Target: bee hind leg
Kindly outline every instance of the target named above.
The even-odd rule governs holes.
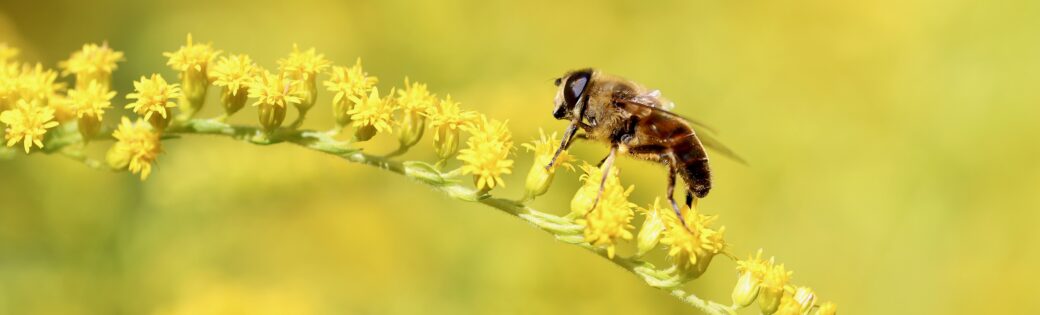
[[[670,154],[669,156],[670,158],[666,160],[668,165],[669,171],[667,190],[667,198],[675,213],[683,227],[689,230],[688,226],[686,224],[685,220],[675,199],[674,194],[676,183],[676,178],[679,171],[675,164],[677,164],[674,158]]]

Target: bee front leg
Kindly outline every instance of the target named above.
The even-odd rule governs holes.
[[[560,145],[553,156],[549,164],[545,168],[548,172],[555,164],[560,154],[569,147],[571,140],[575,135],[578,128],[578,120],[570,124],[564,133],[563,138]]]
[[[610,170],[615,159],[618,148],[618,144],[613,144],[608,155],[604,160],[603,170],[603,174],[600,183],[599,189],[597,193],[596,197],[593,202],[592,208],[589,210],[590,212],[595,209],[599,202],[605,189],[605,184],[607,180],[610,173]]]

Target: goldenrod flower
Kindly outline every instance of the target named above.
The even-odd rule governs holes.
[[[528,173],[525,184],[526,198],[531,199],[546,193],[554,177],[556,169],[561,165],[572,170],[574,169],[570,162],[574,159],[567,151],[563,151],[552,168],[546,169],[556,151],[559,146],[560,140],[555,132],[547,136],[543,129],[539,129],[539,139],[522,145],[526,149],[534,152],[534,163]]]
[[[58,122],[54,121],[54,110],[47,107],[41,106],[35,101],[31,102],[24,100],[19,100],[15,108],[0,113],[0,122],[7,124],[6,133],[7,147],[14,146],[17,142],[22,142],[25,152],[28,153],[33,145],[43,149],[42,140],[48,129],[57,126]]]
[[[363,97],[355,96],[350,96],[349,99],[354,103],[354,107],[347,113],[351,115],[352,124],[357,128],[357,135],[358,140],[363,141],[370,139],[377,132],[391,132],[392,128],[391,124],[393,119],[393,114],[396,109],[396,104],[389,98],[385,100],[380,97],[378,88],[373,88],[369,95]]]
[[[305,51],[300,51],[298,45],[294,44],[293,50],[288,57],[278,61],[279,66],[281,71],[287,73],[293,78],[301,81],[302,99],[300,103],[296,103],[296,106],[300,112],[301,119],[311,107],[315,104],[317,93],[317,89],[316,76],[331,66],[331,61],[326,60],[323,54],[318,54],[313,47]]]
[[[586,174],[580,178],[584,183],[572,200],[571,207],[572,212],[581,214],[583,218],[576,221],[585,227],[584,232],[585,240],[594,246],[605,247],[609,258],[613,258],[615,253],[616,245],[619,240],[631,240],[633,236],[631,230],[635,229],[630,223],[634,216],[634,210],[637,206],[627,200],[634,189],[634,185],[626,188],[621,185],[617,167],[611,167],[609,173],[598,202],[594,201],[601,188],[603,173],[609,171],[586,163],[582,167]]]
[[[0,43],[0,64],[8,63],[7,62],[15,57],[20,53],[19,49],[10,46],[6,43]]]
[[[126,105],[126,109],[132,109],[135,113],[151,123],[154,128],[159,131],[163,130],[169,123],[169,119],[173,112],[169,109],[177,106],[177,104],[169,100],[182,97],[181,89],[178,84],[170,84],[159,74],[152,74],[150,78],[142,76],[141,79],[133,83],[135,92],[127,94],[126,99],[135,99],[134,102]]]
[[[721,227],[716,230],[709,226],[716,220],[718,216],[710,216],[697,213],[696,208],[682,207],[681,211],[686,224],[684,226],[681,220],[672,211],[665,215],[666,230],[661,242],[669,247],[669,255],[680,269],[688,276],[697,277],[704,272],[713,257],[724,250],[727,245],[723,239],[725,227]]]
[[[455,155],[458,151],[460,139],[459,131],[464,126],[477,122],[479,118],[478,113],[471,111],[462,111],[458,102],[453,101],[448,94],[446,98],[440,101],[437,106],[431,107],[428,113],[429,123],[429,127],[435,131],[434,136],[434,142],[435,150],[441,159],[447,159]]]
[[[766,273],[770,271],[772,267],[772,261],[767,261],[762,259],[762,249],[759,249],[754,256],[750,256],[745,260],[741,260],[737,261],[738,283],[735,287],[732,296],[734,303],[743,306],[748,306],[758,297],[762,282]]]
[[[112,135],[118,142],[107,152],[106,159],[110,166],[117,169],[128,168],[133,174],[140,174],[141,179],[145,180],[150,175],[153,163],[157,160],[158,156],[162,151],[159,133],[153,130],[150,124],[140,119],[133,123],[126,117],[122,117],[119,127]]]
[[[819,307],[816,312],[815,315],[835,315],[837,307],[834,303],[830,302],[826,302]]]
[[[808,311],[814,304],[816,300],[816,296],[814,291],[810,288],[806,287],[798,287],[793,295],[793,299],[800,307],[801,312]]]
[[[305,51],[301,51],[297,44],[293,44],[293,50],[287,58],[278,60],[279,69],[290,74],[299,79],[311,79],[331,66],[331,61],[327,60],[323,54],[318,54],[313,47]]]
[[[19,77],[20,73],[18,64],[14,63],[7,64],[3,63],[0,63],[0,112],[4,111],[13,106],[16,101],[21,97],[18,95],[20,86]]]
[[[71,54],[69,59],[59,63],[59,67],[63,69],[62,75],[74,74],[76,77],[76,89],[85,89],[90,82],[97,82],[106,89],[110,88],[111,75],[113,71],[117,69],[117,63],[125,60],[123,52],[115,51],[108,46],[107,41],[101,45],[93,44],[95,43],[84,44],[81,49]]]
[[[49,104],[50,99],[52,99],[57,92],[64,89],[64,84],[55,82],[58,75],[56,71],[49,69],[45,69],[41,64],[37,63],[34,67],[27,64],[22,66],[21,73],[17,75],[17,83],[18,95],[22,98],[30,101],[34,100],[45,106]]]
[[[398,123],[401,127],[401,131],[399,135],[399,141],[402,147],[410,147],[416,144],[421,138],[424,132],[426,119],[429,111],[433,108],[436,97],[429,92],[426,85],[416,82],[410,83],[406,77],[405,82],[405,89],[398,91],[397,102],[403,113],[402,120]]]
[[[801,307],[797,302],[790,294],[785,294],[782,298],[779,303],[777,309],[773,314],[780,315],[803,315],[803,311]],[[765,314],[769,314],[764,312],[763,312]]]
[[[212,70],[213,77],[215,78],[214,85],[224,87],[221,95],[226,115],[230,116],[239,110],[244,106],[248,96],[249,83],[254,80],[259,70],[259,68],[248,55],[242,54],[222,57],[217,61]]]
[[[784,292],[786,286],[790,279],[792,272],[786,270],[783,264],[776,265],[771,262],[769,269],[764,271],[759,300],[759,304],[761,311],[765,314],[771,314],[777,311],[785,295]]]
[[[95,136],[100,129],[104,111],[111,106],[111,100],[117,93],[113,91],[110,91],[101,84],[96,81],[91,81],[87,87],[73,89],[68,91],[68,101],[75,110],[78,121],[78,128],[83,137],[84,142]]]
[[[513,144],[510,132],[506,126],[506,122],[490,119],[483,115],[477,123],[462,127],[472,135],[467,140],[467,148],[460,151],[458,159],[464,163],[461,169],[464,174],[474,174],[475,185],[477,189],[484,191],[492,189],[497,186],[506,185],[501,175],[510,174],[514,161],[509,159],[513,149]]]
[[[358,58],[354,66],[348,68],[339,66],[332,68],[331,78],[323,83],[328,91],[335,93],[333,97],[333,112],[337,125],[341,128],[350,124],[351,117],[348,113],[352,108],[354,104],[349,97],[362,97],[369,94],[371,90],[379,80],[374,76],[370,76],[363,70],[360,57]]]
[[[258,100],[252,105],[258,107],[260,122],[264,129],[269,132],[280,126],[284,120],[288,104],[297,104],[301,102],[301,94],[298,81],[288,77],[283,73],[276,75],[264,70],[254,81],[250,82],[248,96]]]
[[[163,53],[168,59],[167,65],[180,72],[181,84],[183,91],[183,96],[180,100],[185,117],[191,117],[202,107],[209,84],[208,66],[213,60],[217,56],[223,52],[213,49],[212,44],[194,44],[192,34],[188,33],[185,46],[181,46],[177,51]]]
[[[656,247],[665,229],[664,222],[662,216],[663,211],[669,210],[661,207],[659,196],[649,208],[642,208],[640,209],[644,214],[646,218],[639,231],[636,238],[637,242],[637,256],[643,256],[655,247]]]

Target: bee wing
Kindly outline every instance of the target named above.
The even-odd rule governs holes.
[[[748,165],[747,161],[742,158],[733,150],[724,144],[714,135],[717,131],[712,127],[700,121],[691,119],[677,114],[665,108],[667,106],[674,108],[674,103],[661,98],[660,90],[654,90],[648,93],[636,96],[624,101],[629,104],[644,107],[676,117],[688,122],[693,126],[694,131],[702,144],[725,156],[745,165]]]

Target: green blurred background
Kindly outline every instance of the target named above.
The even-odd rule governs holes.
[[[720,215],[733,251],[742,257],[761,247],[795,271],[794,282],[814,287],[822,299],[836,301],[844,314],[923,314],[1036,313],[1040,257],[1040,167],[1039,163],[1040,1],[662,1],[658,2],[480,1],[279,2],[231,1],[97,1],[6,1],[0,4],[0,40],[22,48],[22,60],[55,65],[84,43],[106,41],[127,55],[112,83],[123,98],[134,79],[154,71],[175,79],[160,53],[177,49],[188,32],[230,53],[247,53],[269,68],[296,43],[317,49],[342,66],[360,56],[383,88],[400,85],[406,75],[495,118],[507,118],[517,141],[529,141],[540,127],[561,131],[564,125],[551,119],[552,78],[569,69],[590,65],[658,88],[678,104],[677,112],[714,124],[723,139],[750,161],[750,166],[715,158],[716,187],[701,208]],[[220,138],[194,137],[168,142],[155,174],[145,183],[130,175],[98,172],[61,157],[36,154],[0,162],[0,314],[672,314],[696,312],[604,260],[488,208],[454,201],[401,177],[290,146],[257,147]],[[663,168],[626,159],[621,162],[623,181],[636,186],[633,201],[645,205],[665,189]],[[726,302],[735,279],[732,261],[720,259],[690,288],[704,297]],[[575,173],[565,173],[535,207],[564,210],[577,186]],[[531,156],[521,152],[503,195],[519,196]],[[322,94],[306,126],[324,129],[330,126],[328,94]],[[577,144],[573,153],[595,162],[606,152],[600,145]],[[364,148],[378,153],[393,150],[394,139],[381,135]],[[428,139],[405,157],[432,160]],[[252,124],[256,112],[248,107],[234,121]],[[202,115],[218,114],[214,94]]]

